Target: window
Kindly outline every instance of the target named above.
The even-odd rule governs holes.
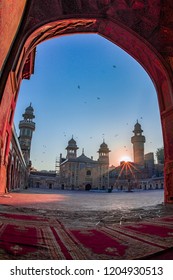
[[[89,170],[87,170],[86,174],[87,176],[91,176],[91,171]]]

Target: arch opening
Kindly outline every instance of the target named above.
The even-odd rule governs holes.
[[[149,74],[155,85],[158,96],[159,107],[161,115],[163,134],[165,153],[165,180],[166,185],[165,190],[165,202],[173,203],[173,192],[172,188],[173,174],[172,169],[173,157],[171,140],[173,136],[169,131],[172,124],[172,109],[173,105],[172,98],[172,83],[170,77],[170,73],[162,57],[158,54],[156,50],[144,40],[135,34],[129,29],[116,22],[102,18],[86,19],[81,18],[79,19],[74,19],[57,21],[42,25],[40,28],[30,31],[30,35],[21,42],[18,54],[21,55],[15,55],[13,68],[8,78],[1,104],[2,108],[5,107],[6,109],[4,113],[1,117],[1,121],[5,117],[5,126],[1,127],[2,140],[9,131],[11,137],[11,125],[7,121],[7,117],[9,108],[15,109],[18,91],[22,78],[28,78],[33,71],[32,67],[34,62],[35,49],[36,45],[47,39],[67,34],[85,32],[97,33],[111,41],[125,50],[143,66]],[[1,166],[1,175],[3,188],[5,186],[6,180],[4,174],[6,174],[6,165],[8,158],[10,136],[6,142],[6,146],[4,150],[4,141],[2,141],[2,148],[6,154],[0,157],[3,158]],[[11,85],[10,90],[14,93],[13,98],[9,98],[8,106],[4,106],[9,96],[9,85]]]

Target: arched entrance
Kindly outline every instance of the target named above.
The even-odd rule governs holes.
[[[172,66],[173,48],[169,39],[173,32],[169,27],[172,20],[170,11],[172,7],[169,0],[164,3],[160,0],[152,1],[128,1],[112,0],[90,1],[77,0],[71,1],[71,8],[68,1],[54,0],[41,2],[41,0],[36,2],[32,0],[30,1],[23,1],[22,5],[17,5],[15,1],[11,1],[11,10],[13,11],[10,15],[5,3],[3,7],[3,22],[9,23],[1,27],[1,32],[5,31],[7,35],[2,44],[2,54],[0,64],[1,68],[0,105],[0,180],[0,192],[5,192],[7,173],[7,166],[12,123],[16,103],[20,85],[22,79],[29,79],[34,70],[35,49],[38,44],[54,37],[70,34],[79,33],[97,33],[111,41],[126,51],[138,61],[145,69],[152,79],[157,91],[163,134],[165,154],[165,202],[173,204],[173,103]],[[13,20],[15,14],[15,25]],[[11,36],[13,40],[8,40]],[[162,11],[162,17],[159,16]]]
[[[91,190],[91,184],[86,184],[85,189],[87,191]]]

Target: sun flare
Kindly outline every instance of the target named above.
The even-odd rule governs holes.
[[[124,161],[127,162],[132,162],[132,159],[128,156],[123,156],[122,158],[121,156],[120,162]]]

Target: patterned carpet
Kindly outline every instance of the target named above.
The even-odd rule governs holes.
[[[0,213],[0,259],[6,260],[23,259],[36,259],[41,260],[45,259],[74,260],[88,260],[93,259],[97,260],[101,259],[105,260],[107,259],[128,260],[149,258],[148,256],[156,255],[168,250],[173,246],[173,216],[155,219],[149,221],[133,224],[115,225],[83,229],[85,228],[78,229],[66,228],[60,221],[55,218],[46,218],[39,216],[35,216],[14,214]],[[173,259],[172,250],[169,253],[169,259]]]

